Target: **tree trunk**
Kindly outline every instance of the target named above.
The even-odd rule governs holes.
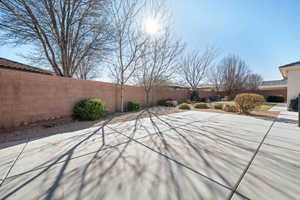
[[[121,84],[121,112],[124,112],[124,84]]]

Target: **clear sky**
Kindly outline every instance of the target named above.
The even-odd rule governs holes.
[[[246,61],[253,72],[261,74],[265,80],[282,79],[277,67],[292,62],[300,61],[300,0],[286,0],[282,1],[278,0],[166,0],[168,5],[171,9],[173,16],[174,26],[174,30],[179,37],[186,43],[189,50],[202,50],[208,45],[212,45],[218,49],[220,54],[220,58],[229,54],[234,54],[238,55]],[[27,48],[21,47],[14,47],[0,46],[0,57],[3,57],[26,63],[27,62],[16,54],[27,51]]]

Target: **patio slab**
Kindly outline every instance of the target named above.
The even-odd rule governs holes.
[[[85,155],[92,152],[100,151],[109,147],[124,143],[124,142],[128,141],[128,138],[116,133],[106,127],[104,131],[100,126],[95,128],[87,129],[82,132],[69,133],[63,134],[55,135],[48,137],[38,139],[30,140],[27,145],[25,149],[13,167],[9,175],[12,176],[24,173],[44,167],[58,163],[63,162],[68,159]],[[103,142],[103,133],[105,135],[105,139]]]
[[[107,199],[112,200],[122,199],[126,200],[137,199],[185,199],[189,200],[198,199],[222,199],[231,191],[209,180],[195,172],[188,169],[136,143],[131,143],[127,145],[121,145],[115,148],[110,148],[103,151],[67,161],[56,165],[6,179],[1,188],[0,194],[0,198],[19,199],[27,198],[25,199]]]

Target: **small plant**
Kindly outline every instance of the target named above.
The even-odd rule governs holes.
[[[281,103],[285,102],[285,98],[282,96],[268,96],[266,99],[267,102],[280,103]]]
[[[91,99],[86,99],[81,101],[76,104],[75,105],[73,111],[73,115],[75,119],[82,120],[91,121],[100,119],[100,118],[105,116],[106,112],[106,108],[105,104],[101,99],[93,98]]]
[[[185,103],[181,103],[179,106],[179,109],[188,110],[192,109],[191,108],[189,104]]]
[[[169,100],[165,102],[166,106],[171,107],[176,107],[178,104],[179,103],[175,100]]]
[[[239,108],[235,105],[228,105],[226,104],[223,106],[223,110],[227,112],[239,112]]]
[[[235,99],[235,103],[237,104],[240,109],[240,111],[244,113],[248,113],[249,111],[254,109],[255,107],[260,106],[265,102],[265,100],[263,96],[258,94],[247,93],[244,93],[237,95]]]
[[[213,108],[216,109],[222,110],[223,108],[223,104],[219,103],[215,103],[214,105],[213,103]]]
[[[199,109],[208,109],[209,108],[207,104],[208,103],[200,103],[202,102],[194,104],[194,108]]]
[[[298,107],[299,103],[298,105],[299,101],[298,103],[299,99],[297,97],[296,99],[292,99],[290,102],[289,109],[290,111],[294,111],[297,112],[299,108]]]
[[[136,102],[129,101],[127,104],[127,111],[131,112],[132,111],[136,111],[140,110],[140,103]]]
[[[160,99],[162,100],[158,100],[157,104],[160,106],[168,106],[166,102],[168,101],[172,101],[174,99]]]

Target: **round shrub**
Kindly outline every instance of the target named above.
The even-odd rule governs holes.
[[[239,108],[235,105],[228,105],[226,104],[223,106],[223,110],[226,112],[239,112]]]
[[[160,99],[162,100],[158,100],[157,104],[160,106],[168,106],[166,102],[168,101],[172,101],[172,99]]]
[[[75,105],[73,111],[73,115],[75,119],[82,120],[90,121],[97,120],[104,116],[105,116],[106,111],[106,107],[104,102],[100,99],[94,98],[90,98],[92,99],[86,99],[81,101],[76,104]]]
[[[258,106],[261,106],[265,101],[264,97],[261,95],[249,93],[244,93],[237,95],[235,99],[235,103],[237,104],[240,109],[240,111],[244,113],[248,113],[251,110]]]
[[[190,110],[191,108],[189,104],[185,103],[181,103],[179,106],[179,109]]]
[[[216,104],[213,104],[214,109],[221,109],[219,110],[223,109],[223,104],[219,103],[214,103]]]
[[[140,108],[140,103],[136,102],[130,102],[132,101],[128,102],[127,107],[127,111],[138,111]]]
[[[165,102],[166,106],[171,107],[176,107],[178,104],[179,103],[175,100],[169,100]]]
[[[201,109],[208,109],[209,108],[207,104],[205,103],[196,103],[195,105],[194,103],[194,108]]]
[[[282,96],[268,96],[266,99],[267,102],[280,103],[284,103],[285,102],[285,98]]]

